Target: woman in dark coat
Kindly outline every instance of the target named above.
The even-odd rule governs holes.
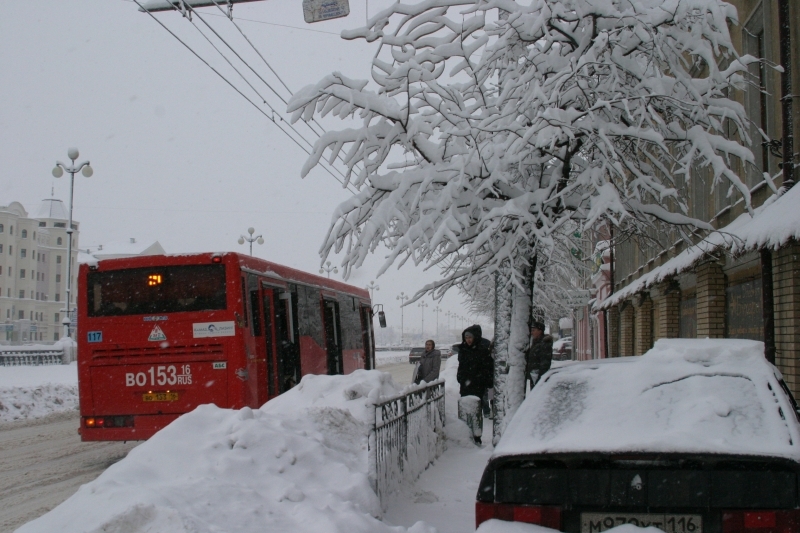
[[[488,346],[482,342],[482,331],[479,325],[474,325],[465,329],[462,335],[462,342],[458,348],[458,363],[457,380],[460,385],[460,393],[463,399],[459,403],[459,416],[471,427],[475,443],[481,444],[483,416],[482,418],[481,400],[488,389],[493,387],[494,363]],[[464,397],[475,397],[475,400],[468,399]]]

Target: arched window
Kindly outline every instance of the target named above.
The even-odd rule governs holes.
[[[57,245],[62,245],[62,239],[63,238],[59,237],[57,239]]]
[[[25,229],[24,228],[21,232],[21,238],[27,238],[27,230]]]

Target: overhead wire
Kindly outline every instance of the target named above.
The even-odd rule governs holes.
[[[280,124],[285,122],[282,118],[276,119],[268,114],[259,105],[246,95],[232,82],[223,74],[215,68],[196,51],[143,6],[139,0],[130,0],[146,13],[204,64],[232,88],[258,111],[274,124],[283,133],[302,149],[307,155],[311,156],[311,151],[302,144]],[[321,168],[328,173],[341,184],[345,186],[352,192],[356,192],[342,172],[338,168],[324,164],[320,164]],[[291,125],[286,125],[311,148],[314,144],[307,139]],[[262,96],[263,103],[269,107],[273,114],[277,113]],[[209,41],[210,44],[227,60],[220,50]],[[261,97],[261,96],[245,78],[246,83]],[[193,24],[204,37],[208,38],[197,26]],[[228,61],[229,65],[241,75],[243,75]],[[331,169],[335,171],[343,177],[336,176]],[[311,128],[314,133],[320,135]],[[198,13],[192,9],[196,15]]]

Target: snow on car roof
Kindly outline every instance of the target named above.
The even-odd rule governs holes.
[[[763,358],[763,342],[725,339],[661,339],[643,356],[570,363],[552,369],[529,394],[509,424],[492,457],[525,454],[588,452],[620,453],[645,452],[712,453],[783,457],[800,461],[800,428],[791,403],[780,387],[780,373]]]

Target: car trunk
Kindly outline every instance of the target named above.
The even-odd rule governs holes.
[[[657,456],[610,456],[573,454],[560,456],[508,457],[497,459],[486,469],[478,494],[478,502],[558,509],[561,531],[597,533],[625,523],[641,526],[651,525],[676,533],[708,533],[743,530],[730,527],[730,520],[744,519],[744,511],[749,511],[748,516],[760,510],[792,510],[798,506],[798,464],[788,460],[747,457],[705,455]],[[771,529],[762,527],[758,530],[765,533]]]

